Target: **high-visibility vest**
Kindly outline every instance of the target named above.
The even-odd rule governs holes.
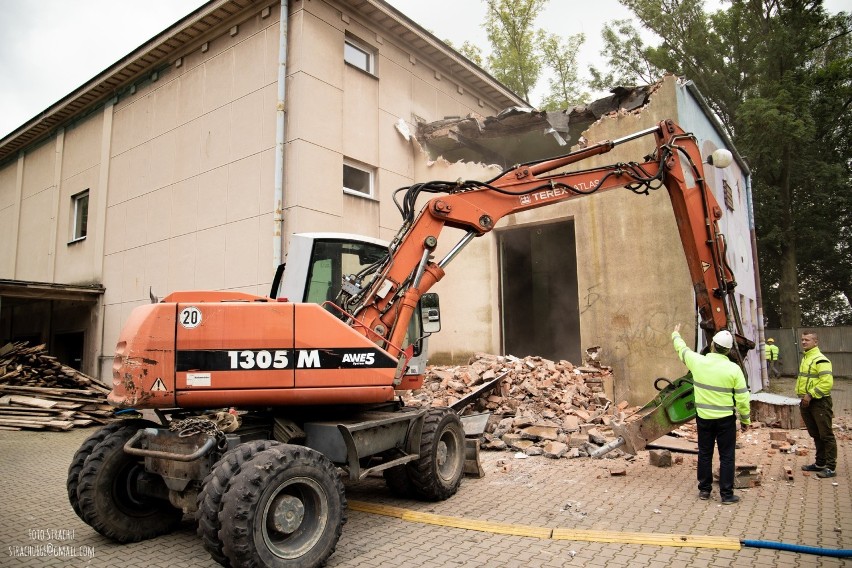
[[[778,360],[779,349],[776,345],[770,344],[765,344],[765,359],[768,361],[774,361]]]
[[[807,393],[813,398],[822,398],[829,395],[833,386],[833,372],[831,362],[821,352],[819,348],[815,346],[804,353],[800,366],[796,384],[796,392],[797,396],[802,397]]]
[[[706,419],[715,419],[727,417],[738,413],[742,424],[750,424],[750,395],[742,369],[725,355],[717,353],[699,354],[688,348],[679,333],[674,332],[672,336],[674,347],[680,359],[692,373],[696,410],[699,417]]]

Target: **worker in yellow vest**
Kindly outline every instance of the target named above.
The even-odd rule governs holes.
[[[796,384],[796,393],[800,400],[801,415],[809,434],[814,440],[816,450],[815,463],[801,467],[803,471],[815,472],[819,478],[831,478],[836,476],[837,452],[836,439],[833,432],[833,407],[831,393],[833,385],[833,371],[831,361],[819,350],[817,334],[813,332],[802,332],[801,343],[804,353],[800,366]]]
[[[765,355],[767,370],[767,376],[771,376],[771,378],[778,378],[780,375],[780,371],[778,371],[776,366],[779,356],[779,349],[775,342],[774,338],[769,337],[766,341],[765,350]]]
[[[741,499],[734,494],[735,454],[737,427],[737,413],[743,432],[750,426],[750,394],[742,369],[728,357],[728,353],[734,346],[733,335],[727,330],[721,330],[713,336],[709,353],[702,355],[689,349],[679,333],[680,324],[676,324],[671,337],[678,356],[691,372],[693,381],[698,439],[697,479],[700,499],[709,500],[713,481],[712,468],[714,449],[718,445],[720,466],[719,481],[719,491],[722,505],[735,504]]]

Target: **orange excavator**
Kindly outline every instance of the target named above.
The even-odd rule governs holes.
[[[557,158],[521,164],[488,181],[428,182],[400,189],[403,224],[391,243],[340,234],[295,235],[290,243],[286,267],[279,268],[269,297],[236,292],[174,292],[160,301],[134,309],[121,332],[114,357],[111,403],[119,412],[145,416],[114,422],[87,438],[72,460],[67,485],[69,500],[79,516],[99,533],[119,542],[138,541],[171,531],[186,513],[195,514],[202,543],[214,559],[226,566],[320,566],[333,552],[344,524],[346,504],[338,467],[354,481],[380,471],[392,492],[427,500],[444,500],[457,492],[465,465],[465,433],[460,419],[451,408],[404,408],[395,392],[422,386],[427,336],[441,329],[438,297],[429,291],[444,275],[445,268],[472,239],[487,234],[506,215],[621,187],[641,195],[665,186],[669,193],[695,292],[700,326],[708,339],[722,328],[733,332],[739,348],[731,352],[740,362],[753,343],[744,337],[732,292],[737,283],[725,259],[726,242],[717,225],[723,213],[706,182],[696,139],[668,120],[629,136],[592,145]],[[631,452],[694,416],[689,375],[666,385],[625,435]],[[642,161],[567,172],[556,171],[641,137],[654,137],[654,151]],[[444,227],[464,230],[464,237],[437,263],[433,257]],[[706,162],[724,168],[731,160],[730,152],[718,149]],[[435,195],[417,212],[418,196]]]

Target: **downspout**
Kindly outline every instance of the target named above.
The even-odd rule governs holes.
[[[288,0],[281,0],[280,9],[278,72],[278,87],[276,107],[276,150],[275,155],[273,229],[273,272],[281,264],[283,256],[283,246],[282,237],[283,233],[284,181],[285,132],[286,118],[285,101],[286,91],[288,23],[289,8]]]
[[[745,179],[746,191],[748,204],[749,231],[752,250],[753,266],[755,282],[755,294],[757,305],[758,345],[757,347],[762,389],[769,388],[769,377],[765,362],[765,327],[763,310],[762,305],[762,296],[756,235],[755,222],[753,210],[751,178],[749,174]]]

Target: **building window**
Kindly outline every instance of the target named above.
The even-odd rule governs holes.
[[[734,209],[734,205],[733,192],[731,187],[728,183],[727,180],[723,180],[724,198],[725,203],[728,210],[733,211]]]
[[[349,161],[345,161],[343,167],[343,192],[366,197],[373,197],[373,184],[374,175],[373,171],[365,166],[355,164]]]
[[[375,74],[374,67],[374,52],[366,46],[350,38],[346,38],[344,45],[344,61],[349,64],[371,74]]]
[[[84,191],[72,196],[72,210],[73,214],[72,233],[72,242],[84,239],[87,234],[88,211],[89,197],[89,190]]]

